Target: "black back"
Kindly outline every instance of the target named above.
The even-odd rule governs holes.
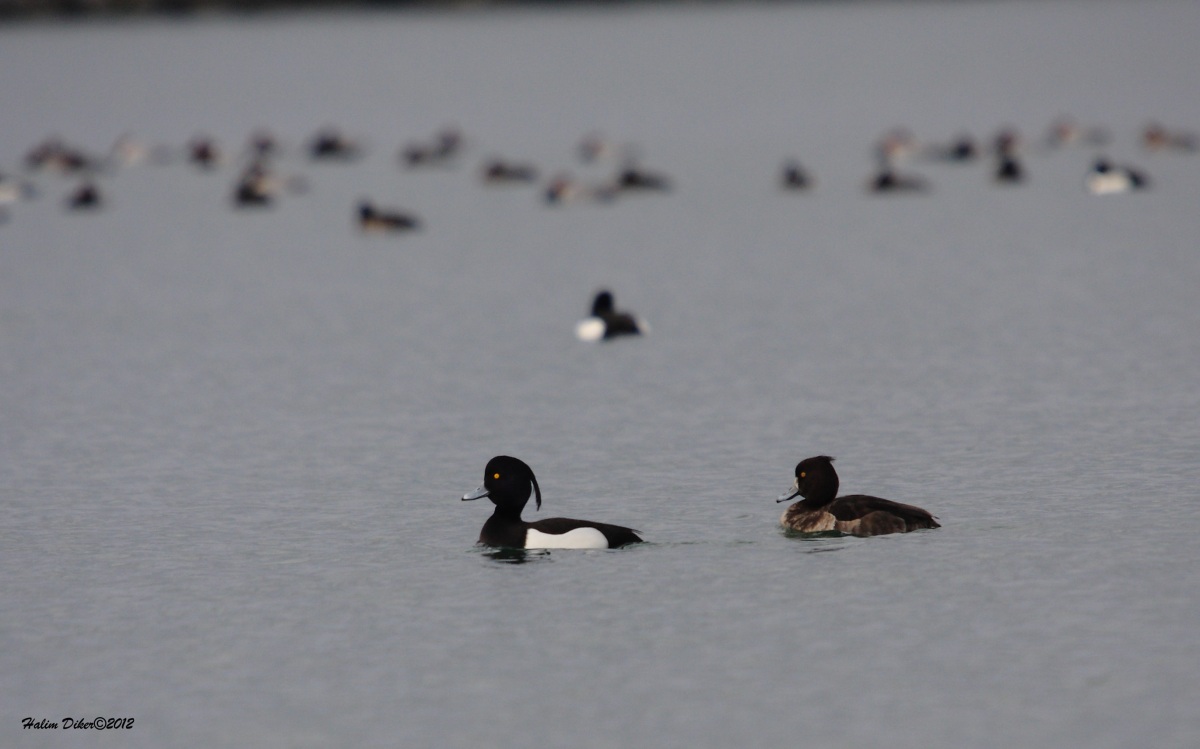
[[[621,335],[639,335],[641,331],[634,316],[628,313],[616,310],[614,296],[609,290],[603,290],[597,293],[592,306],[592,316],[603,320],[605,324],[604,338],[609,339]]]

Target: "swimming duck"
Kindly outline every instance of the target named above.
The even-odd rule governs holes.
[[[1200,137],[1193,133],[1169,130],[1159,122],[1151,122],[1143,129],[1142,140],[1143,146],[1149,150],[1172,150],[1190,152],[1200,148]]]
[[[463,147],[463,137],[461,133],[456,127],[449,126],[443,128],[434,135],[431,143],[412,143],[405,147],[401,154],[401,160],[409,167],[440,165],[445,163],[456,157]]]
[[[419,222],[416,217],[395,211],[381,212],[370,203],[364,200],[360,202],[358,210],[360,228],[366,232],[390,232],[419,229]]]
[[[576,336],[583,341],[608,340],[621,335],[640,335],[645,331],[647,326],[630,313],[617,311],[613,294],[607,290],[602,290],[595,295],[590,316],[579,322],[576,327]]]
[[[10,204],[35,198],[38,193],[36,186],[32,181],[12,177],[0,171],[0,205]]]
[[[584,201],[602,203],[612,202],[617,196],[617,188],[610,183],[585,184],[565,174],[560,174],[551,179],[542,195],[548,205],[558,205]]]
[[[313,138],[308,147],[309,155],[312,160],[331,161],[350,161],[358,158],[362,153],[362,146],[356,141],[348,138],[335,128],[327,127],[319,131]]]
[[[1149,178],[1139,170],[1126,166],[1113,165],[1105,157],[1099,157],[1085,179],[1085,188],[1094,195],[1102,195],[1119,194],[1149,187]]]
[[[895,130],[884,137],[875,147],[874,154],[879,167],[874,177],[869,180],[866,186],[868,192],[878,194],[923,192],[928,189],[928,184],[922,177],[896,172],[895,164],[910,155],[914,142],[905,130]]]
[[[837,497],[839,480],[832,464],[834,458],[827,456],[813,456],[802,461],[795,467],[795,479],[791,490],[780,496],[777,502],[784,502],[801,495],[804,499],[789,506],[779,520],[785,529],[802,533],[835,532],[858,536],[870,536],[941,527],[935,518],[924,509],[868,495],[848,495]]]
[[[1053,121],[1046,135],[1046,144],[1050,149],[1076,145],[1101,146],[1109,142],[1111,136],[1103,127],[1084,127],[1075,122],[1073,118],[1063,115]]]
[[[64,174],[72,174],[95,170],[98,165],[98,161],[77,148],[69,145],[56,136],[52,136],[35,147],[25,156],[25,165],[31,170],[49,170]]]
[[[188,144],[187,149],[189,162],[201,169],[210,169],[216,166],[221,160],[221,153],[216,141],[209,137],[200,135],[193,138]]]
[[[245,152],[250,158],[258,160],[282,155],[283,148],[280,142],[273,132],[264,128],[259,128],[251,133],[246,143]]]
[[[868,183],[867,188],[868,192],[879,194],[911,192],[925,192],[928,188],[928,184],[923,178],[913,175],[904,175],[897,172],[889,165],[883,167]]]
[[[906,127],[894,127],[882,135],[875,143],[874,152],[877,159],[888,164],[894,164],[907,159],[920,152],[920,145],[916,138]]]
[[[978,154],[978,149],[972,136],[964,133],[945,144],[932,144],[925,146],[922,150],[922,156],[927,159],[944,162],[959,163],[974,161]]]
[[[670,179],[662,174],[648,171],[633,163],[629,163],[618,172],[615,182],[616,187],[623,191],[670,191]]]
[[[812,179],[805,168],[798,161],[790,159],[783,164],[781,178],[781,185],[784,189],[791,190],[805,190],[811,187],[813,183]]]
[[[613,143],[605,138],[598,131],[588,134],[581,139],[577,146],[577,153],[581,161],[587,165],[603,159],[612,158],[620,149]]]
[[[996,166],[993,177],[996,182],[1002,184],[1016,184],[1024,181],[1025,175],[1023,167],[1017,157],[1019,138],[1015,130],[1006,128],[996,136],[995,141]]]
[[[67,208],[73,210],[86,210],[99,208],[103,201],[98,187],[93,181],[85,180],[65,200]]]
[[[529,183],[537,180],[538,174],[537,168],[529,164],[513,163],[497,158],[493,158],[484,163],[481,169],[482,180],[487,184]]]
[[[604,523],[564,518],[551,518],[530,522],[522,521],[521,514],[532,492],[536,494],[536,506],[540,510],[541,500],[540,489],[531,468],[521,460],[507,456],[496,456],[487,463],[483,485],[461,497],[464,502],[486,497],[495,504],[495,510],[482,528],[478,543],[485,546],[524,549],[598,549],[615,548],[643,541],[633,529]]]
[[[240,176],[234,187],[233,201],[236,207],[266,207],[272,204],[276,191],[276,183],[272,178],[264,161],[260,159],[251,163]]]

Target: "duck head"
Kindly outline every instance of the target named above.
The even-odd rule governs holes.
[[[790,500],[798,496],[819,505],[833,500],[836,496],[840,481],[832,464],[834,458],[829,456],[814,456],[801,461],[795,468],[795,477],[791,490],[786,492],[777,499],[777,503]]]
[[[483,485],[462,497],[463,502],[487,497],[499,508],[521,511],[533,492],[536,497],[536,507],[540,510],[541,500],[540,489],[531,468],[521,460],[508,456],[496,456],[489,461],[486,467]]]

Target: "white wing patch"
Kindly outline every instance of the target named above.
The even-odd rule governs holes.
[[[526,531],[525,549],[608,549],[608,540],[602,532],[594,528],[584,527],[575,529],[562,534],[547,534],[531,528]]]

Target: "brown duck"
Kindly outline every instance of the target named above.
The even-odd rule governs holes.
[[[837,497],[839,480],[832,464],[834,458],[827,456],[814,456],[801,461],[795,468],[795,480],[791,490],[782,495],[777,501],[784,502],[801,495],[804,499],[789,506],[779,520],[785,529],[801,533],[839,533],[860,536],[870,536],[941,527],[933,515],[921,508],[867,495],[848,495]]]

